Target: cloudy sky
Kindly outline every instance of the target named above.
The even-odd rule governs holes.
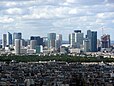
[[[54,32],[58,33],[63,34],[63,37],[66,41],[68,38],[68,34],[73,32],[73,30],[79,29],[86,34],[86,32],[88,29],[96,31],[98,31],[98,39],[102,34],[102,28],[104,28],[103,34],[104,33],[106,33],[111,35],[111,39],[113,39],[114,40],[113,32],[114,34],[114,0],[0,0],[0,37],[1,39],[1,34],[9,32],[13,33],[14,32],[22,32],[23,34],[23,38],[29,38],[31,34],[32,35],[36,35],[45,36],[50,32]]]

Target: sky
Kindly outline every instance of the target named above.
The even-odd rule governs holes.
[[[114,0],[0,0],[0,39],[3,33],[12,32],[10,33],[17,32],[22,32],[23,36],[23,38],[28,39],[31,35],[35,36],[39,36],[44,37],[42,36],[47,36],[47,33],[54,32],[55,32],[58,34],[62,34],[64,40],[68,40],[68,34],[73,32],[75,30],[82,30],[83,33],[86,34],[86,31],[89,30],[97,31],[98,33],[98,37],[99,39],[102,34],[109,34],[111,35],[111,39],[114,40],[114,35],[113,37],[114,29]],[[103,27],[103,32],[102,30]]]

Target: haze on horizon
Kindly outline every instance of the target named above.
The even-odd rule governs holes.
[[[86,34],[86,32],[88,29],[97,31],[98,33],[98,37],[99,39],[102,34],[102,28],[104,28],[104,33],[112,35],[111,36],[111,40],[114,40],[113,31],[114,33],[114,0],[0,0],[0,38],[3,33],[12,32],[10,33],[17,32],[22,32],[23,34],[23,38],[28,38],[32,35],[47,36],[47,33],[52,32],[54,32],[59,33],[63,35],[63,39],[68,40],[68,34],[72,32],[77,29],[79,29]]]

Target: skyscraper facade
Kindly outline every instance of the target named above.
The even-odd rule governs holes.
[[[83,41],[84,37],[82,36],[85,34],[81,33],[81,30],[75,30],[73,34],[72,32],[69,36],[69,42],[71,46],[71,47],[76,48],[80,48],[81,46],[82,44],[83,46]]]
[[[75,39],[76,47],[79,48],[83,45],[84,34],[80,32],[75,32]]]
[[[7,45],[12,45],[12,35],[9,31],[7,34]]]
[[[58,34],[57,37],[56,41],[57,40],[60,40],[62,43],[62,34]]]
[[[58,49],[59,49],[62,44],[62,34],[58,34],[55,42],[55,48]]]
[[[84,52],[89,52],[90,51],[89,48],[90,50],[89,46],[90,48],[89,43],[90,45],[88,38],[85,38],[84,41]]]
[[[21,46],[21,40],[19,39],[15,39],[15,54],[18,55],[20,54]]]
[[[70,35],[69,33],[69,42],[71,47],[76,47],[75,40],[75,33],[71,33]]]
[[[48,48],[55,48],[55,43],[56,37],[56,33],[48,33]]]
[[[30,40],[30,49],[36,49],[37,44],[37,40]]]
[[[43,45],[46,49],[48,46],[48,37],[43,37]]]
[[[2,37],[2,48],[5,48],[7,44],[7,34],[3,34]]]
[[[111,46],[110,41],[110,35],[106,34],[105,33],[102,37],[101,35],[101,47],[104,48],[110,48],[110,44]]]
[[[89,30],[87,32],[87,37],[89,41],[90,45],[89,47],[91,52],[96,52],[97,50],[97,31],[93,31]]]
[[[43,38],[42,38],[39,36],[32,36],[31,35],[30,40],[36,40],[37,41],[37,45],[43,45]]]
[[[22,33],[13,33],[13,44],[15,44],[15,39],[22,39]]]

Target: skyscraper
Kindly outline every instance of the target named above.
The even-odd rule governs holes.
[[[69,42],[71,46],[71,47],[76,48],[80,48],[81,46],[82,44],[83,46],[83,41],[84,37],[82,36],[85,34],[81,33],[81,30],[75,30],[73,34],[72,32],[69,36]]]
[[[55,43],[56,37],[56,33],[48,33],[48,48],[55,48]]]
[[[104,48],[110,48],[110,35],[106,34],[108,35],[104,34],[105,35],[101,36],[101,44],[102,42],[101,47]]]
[[[90,50],[90,49],[89,46],[90,48],[89,43],[90,45],[88,38],[85,38],[84,41],[84,50],[85,52],[89,52]]]
[[[89,47],[91,52],[96,52],[97,50],[97,31],[93,31],[89,30],[87,32],[87,37],[90,43],[90,46]]]
[[[76,47],[75,40],[75,33],[71,33],[70,35],[69,33],[69,42],[71,47]]]
[[[69,44],[71,44],[71,34],[69,34]]]
[[[43,37],[43,45],[46,49],[48,46],[48,37]]]
[[[79,48],[83,45],[84,35],[85,34],[81,33],[81,30],[77,30],[77,32],[75,29],[75,39],[76,47]]]
[[[21,40],[19,39],[15,39],[15,54],[18,55],[20,54],[21,46]]]
[[[58,34],[55,42],[55,48],[58,49],[59,49],[62,43],[62,34]]]
[[[7,45],[12,45],[12,35],[9,31],[7,34]]]
[[[13,33],[13,44],[15,44],[15,39],[22,39],[22,33]]]
[[[37,44],[37,40],[30,40],[30,49],[36,49]]]
[[[30,40],[36,40],[37,41],[37,45],[43,45],[43,38],[42,38],[39,36],[32,36],[31,35]]]
[[[58,34],[57,36],[57,40],[60,40],[62,43],[62,34]]]
[[[7,34],[3,34],[2,37],[2,48],[5,48],[7,44]]]

